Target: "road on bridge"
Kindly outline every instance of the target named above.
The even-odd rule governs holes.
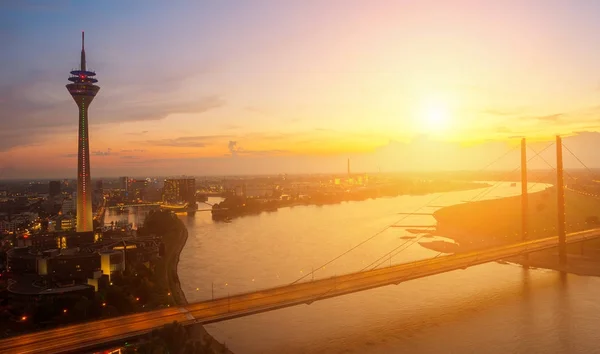
[[[556,247],[558,243],[557,236],[475,252],[443,256],[430,259],[378,269],[311,281],[196,303],[180,307],[169,308],[80,324],[18,336],[0,341],[0,353],[51,353],[70,352],[98,346],[102,344],[121,342],[148,332],[153,329],[175,321],[183,323],[208,323],[226,320],[301,304],[309,304],[315,301],[429,276],[528,253]],[[600,228],[568,234],[567,243],[572,243],[600,237]]]

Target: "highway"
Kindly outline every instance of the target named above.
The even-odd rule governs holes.
[[[388,285],[397,284],[410,280],[451,271],[554,247],[558,245],[557,236],[541,239],[474,252],[442,256],[430,259],[383,268],[294,284],[207,301],[182,306],[63,327],[9,338],[0,341],[0,353],[57,353],[79,351],[105,344],[125,341],[174,321],[185,323],[211,323],[302,304],[310,304],[315,301]],[[567,243],[573,243],[600,237],[600,228],[567,234]]]

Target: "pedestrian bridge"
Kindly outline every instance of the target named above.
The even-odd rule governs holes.
[[[435,258],[377,269],[304,282],[195,303],[175,308],[170,308],[74,325],[28,334],[6,339],[0,341],[0,353],[54,353],[79,351],[111,344],[121,344],[127,340],[149,332],[154,329],[176,321],[186,324],[197,323],[212,323],[303,304],[309,305],[313,302],[388,285],[399,284],[406,281],[470,267],[481,264],[557,247],[559,242],[558,237],[550,237],[468,253],[440,256]],[[566,243],[575,243],[600,237],[600,228],[567,234]]]

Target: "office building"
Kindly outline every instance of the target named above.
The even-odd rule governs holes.
[[[195,180],[194,178],[183,178],[181,179],[166,179],[164,183],[163,192],[163,201],[170,203],[177,203],[182,202],[195,203],[195,195],[196,191]]]

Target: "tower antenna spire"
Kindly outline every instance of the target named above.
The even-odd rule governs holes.
[[[84,44],[84,31],[82,31],[82,42],[81,59],[80,70],[82,71],[86,71],[86,62]]]

